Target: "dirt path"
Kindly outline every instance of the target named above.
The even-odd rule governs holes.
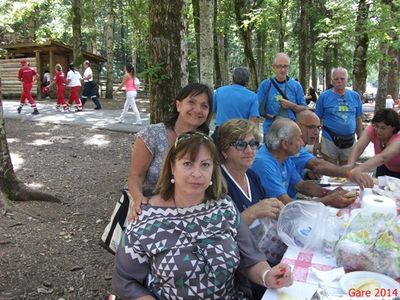
[[[97,244],[122,188],[126,183],[130,154],[132,135],[116,132],[83,128],[82,127],[6,119],[6,129],[14,166],[18,177],[24,182],[62,198],[63,204],[36,202],[16,203],[17,208],[39,216],[44,220],[39,220],[19,212],[0,216],[0,299],[105,299],[110,290],[113,261],[113,256],[107,252]]]

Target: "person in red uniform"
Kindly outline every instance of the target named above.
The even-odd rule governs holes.
[[[55,75],[52,82],[49,86],[49,88],[54,84],[58,85],[57,86],[57,98],[56,109],[58,110],[62,108],[63,113],[68,111],[68,110],[64,95],[65,93],[65,82],[66,84],[65,76],[62,70],[62,66],[60,64],[56,64],[55,69]]]
[[[25,102],[27,98],[29,102],[34,110],[32,114],[37,115],[35,114],[39,114],[39,112],[36,106],[36,103],[33,98],[31,94],[31,90],[33,83],[36,79],[36,71],[32,68],[30,67],[28,62],[26,59],[22,59],[20,63],[21,64],[21,68],[19,70],[18,77],[21,82],[22,82],[23,90],[20,99],[20,105],[17,110],[20,114],[25,103]]]

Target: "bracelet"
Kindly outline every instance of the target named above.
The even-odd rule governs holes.
[[[272,269],[268,269],[264,271],[262,275],[262,282],[265,287],[267,287],[266,281],[265,279],[267,275],[271,270]]]
[[[350,170],[349,170],[346,175],[347,179],[352,180],[352,173],[356,170],[354,168]]]

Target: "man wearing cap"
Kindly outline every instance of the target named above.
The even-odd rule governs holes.
[[[23,88],[23,90],[20,99],[20,105],[17,110],[19,114],[20,112],[21,114],[22,108],[25,104],[26,99],[28,99],[29,103],[30,103],[33,110],[32,114],[37,115],[35,114],[39,114],[39,112],[36,106],[36,103],[33,98],[31,94],[31,90],[33,85],[33,83],[36,79],[36,72],[33,68],[29,67],[29,63],[26,59],[22,59],[20,63],[22,65],[21,66],[18,73],[18,77],[19,81],[21,81]]]
[[[90,97],[94,103],[95,104],[95,108],[93,109],[101,109],[101,105],[97,97],[96,85],[93,79],[93,73],[88,60],[85,60],[83,64],[84,68],[83,80],[84,80],[83,92],[81,98],[82,106],[84,106],[88,97]]]

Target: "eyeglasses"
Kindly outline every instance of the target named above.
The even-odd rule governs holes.
[[[318,130],[319,132],[322,128],[322,126],[320,125],[307,125],[302,123],[300,124],[306,127],[307,127],[308,130],[314,131]]]
[[[234,146],[236,150],[240,151],[244,151],[249,145],[252,150],[256,150],[259,149],[260,145],[260,142],[257,140],[252,140],[248,142],[247,142],[243,140],[237,140],[237,141],[230,144],[230,146]]]
[[[278,69],[287,69],[291,66],[288,65],[284,65],[278,64],[279,65],[274,64],[273,66]]]
[[[175,148],[182,142],[192,137],[197,136],[202,138],[208,141],[213,142],[213,140],[207,135],[201,132],[197,132],[191,131],[189,132],[183,133],[178,136],[175,141],[174,146]]]

